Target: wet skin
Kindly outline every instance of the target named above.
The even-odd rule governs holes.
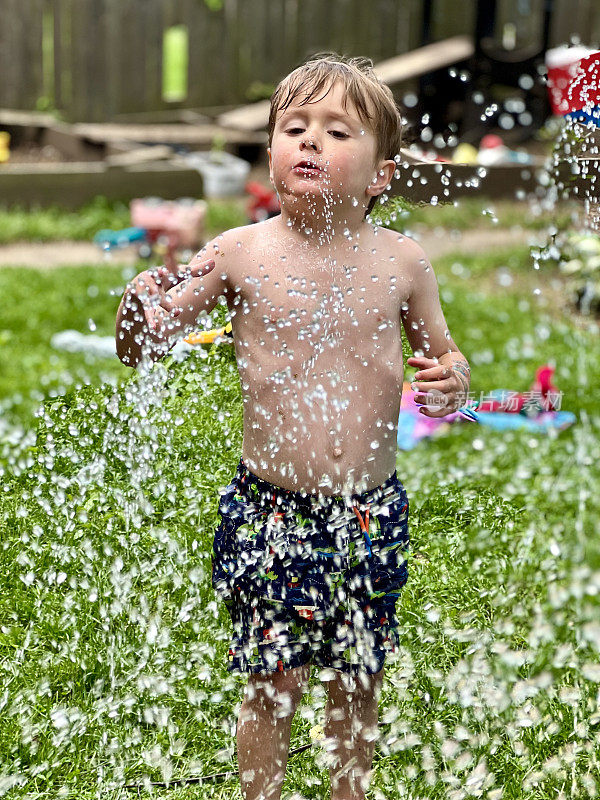
[[[251,470],[264,479],[288,489],[329,494],[370,489],[383,483],[396,468],[396,437],[403,378],[401,326],[405,328],[411,348],[431,358],[459,352],[449,335],[440,305],[435,275],[421,248],[409,238],[369,224],[363,219],[370,199],[382,192],[393,176],[394,162],[377,159],[375,137],[350,104],[345,110],[341,89],[336,85],[324,98],[301,107],[293,105],[278,118],[269,154],[272,179],[282,202],[282,215],[265,222],[229,231],[203,248],[189,266],[193,275],[168,292],[154,312],[157,329],[150,335],[157,344],[166,336],[194,323],[200,311],[211,311],[220,295],[225,295],[232,320],[234,340],[243,396],[243,459]],[[460,390],[462,384],[443,367],[423,362],[430,385],[442,391]],[[143,326],[137,322],[128,329],[128,343]]]
[[[391,262],[384,242],[397,244],[397,237],[367,230],[367,238],[356,253],[348,243],[332,250],[326,259],[312,250],[308,241],[303,249],[277,219],[249,230],[234,274],[238,275],[232,304],[234,335],[244,401],[244,434],[243,457],[250,469],[273,483],[289,488],[328,494],[341,492],[348,476],[355,481],[365,480],[367,489],[382,483],[395,469],[396,431],[403,377],[400,330],[402,305],[409,297],[409,280],[396,261]]]

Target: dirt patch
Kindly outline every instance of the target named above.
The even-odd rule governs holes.
[[[50,243],[34,243],[20,242],[0,247],[0,267],[16,266],[23,268],[49,269],[61,266],[101,266],[108,263],[119,264],[133,264],[138,263],[139,257],[135,248],[125,248],[107,256],[95,244],[86,242],[59,241]]]
[[[41,145],[30,142],[21,144],[16,147],[11,147],[10,152],[9,164],[18,164],[33,163],[37,164],[56,163],[67,163],[76,159],[68,157],[52,144]]]

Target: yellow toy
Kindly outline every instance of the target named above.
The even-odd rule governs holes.
[[[456,148],[452,156],[452,162],[459,164],[477,164],[478,152],[474,146],[468,143],[461,143]]]
[[[195,345],[212,344],[218,337],[230,337],[232,341],[232,324],[228,323],[225,327],[208,331],[193,332],[186,337],[184,341],[191,345]]]
[[[4,131],[0,131],[0,163],[4,163],[8,161],[10,156],[10,152],[9,148],[10,142],[10,134]]]

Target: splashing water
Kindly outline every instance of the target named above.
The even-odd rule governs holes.
[[[396,294],[404,315],[409,309],[377,222],[385,207],[369,222],[376,246],[339,224],[333,178],[326,174],[323,205],[309,204],[311,214],[323,213],[324,224],[304,225],[305,245],[290,238],[276,252],[267,241],[233,318],[263,321],[261,358],[239,340],[236,359],[226,345],[196,352],[181,364],[169,358],[135,375],[120,388],[87,388],[44,405],[34,438],[2,439],[1,568],[0,796],[129,797],[123,785],[231,770],[242,681],[227,672],[231,629],[228,614],[211,587],[211,556],[221,488],[229,485],[239,459],[243,405],[252,403],[252,423],[266,434],[256,458],[256,471],[279,468],[282,485],[309,480],[321,499],[329,497],[330,523],[341,541],[332,554],[314,534],[316,510],[300,504],[286,510],[295,520],[282,530],[277,502],[246,521],[241,558],[230,566],[235,579],[260,574],[276,586],[292,533],[300,565],[316,554],[323,578],[321,595],[345,607],[337,557],[343,551],[357,574],[372,555],[381,559],[381,578],[404,561],[402,548],[382,557],[395,506],[382,501],[370,514],[352,508],[347,466],[317,474],[321,449],[347,459],[347,441],[359,418],[367,468],[396,442],[385,411],[369,414],[369,397],[387,377],[372,370],[395,326],[372,298]],[[600,572],[596,534],[598,511],[597,454],[599,430],[592,380],[600,365],[592,333],[542,305],[546,288],[540,279],[556,256],[553,232],[550,244],[537,246],[534,269],[525,271],[529,301],[499,295],[493,304],[481,292],[479,259],[455,254],[437,276],[443,303],[454,317],[451,326],[475,369],[496,385],[525,379],[533,362],[557,347],[557,376],[568,388],[564,398],[579,409],[579,421],[570,431],[538,438],[514,430],[502,436],[460,428],[394,460],[411,502],[409,577],[395,609],[401,623],[395,652],[388,652],[378,722],[360,728],[359,735],[378,744],[372,788],[375,798],[466,797],[580,798],[597,796]],[[327,790],[326,770],[336,764],[334,740],[322,733],[334,671],[325,667],[312,678],[292,728],[292,744],[314,738],[314,751],[290,760],[287,785],[313,797]],[[585,170],[570,147],[589,131],[568,127],[560,134],[563,151],[545,171],[559,176],[530,199],[534,217],[557,205],[563,167]],[[514,253],[496,275],[503,291],[524,279]],[[359,640],[347,648],[354,659],[369,643],[368,621],[351,607]],[[315,598],[305,597],[295,623],[306,624],[319,609]],[[294,456],[309,441],[310,455],[304,476]],[[356,534],[353,552],[342,540],[351,516]],[[280,717],[290,716],[291,700],[280,696],[274,704]],[[429,333],[421,316],[414,322],[426,353]],[[354,703],[361,682],[348,679],[344,688]],[[482,215],[501,226],[501,211],[485,209]],[[313,256],[310,240],[336,253]],[[289,585],[283,599],[302,596],[299,586]],[[267,532],[275,553],[258,549]],[[431,266],[423,260],[418,272],[430,276]],[[369,260],[366,273],[357,266],[364,255]],[[262,394],[250,394],[258,375]],[[401,210],[395,227],[406,232]]]

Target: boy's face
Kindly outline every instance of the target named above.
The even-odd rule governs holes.
[[[283,113],[279,112],[275,123],[269,155],[271,181],[284,203],[286,197],[330,195],[340,198],[343,204],[352,203],[354,198],[365,205],[373,195],[381,193],[393,175],[394,161],[376,161],[377,145],[375,134],[361,119],[350,101],[344,109],[344,85],[337,81],[331,87],[328,93],[316,101],[300,105],[301,97],[291,103]],[[384,176],[377,174],[384,167]]]

